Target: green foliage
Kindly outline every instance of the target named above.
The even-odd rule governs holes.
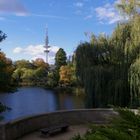
[[[9,90],[9,89],[11,85],[11,77],[13,70],[13,68],[12,61],[6,57],[4,53],[0,50],[0,91],[5,90]],[[4,34],[0,29],[0,42],[1,42],[7,37],[6,34]]]
[[[46,84],[48,77],[47,79],[48,74],[48,70],[44,67],[41,67],[37,68],[35,71],[34,69],[34,73],[32,75],[31,79],[34,79],[33,80],[35,84],[36,85],[38,85],[43,86],[41,85],[45,86],[48,84]],[[31,80],[31,81],[32,81],[32,80]]]
[[[46,64],[42,58],[38,58],[34,61],[32,61],[32,65],[36,68],[40,68],[41,67],[46,69],[47,71],[49,67],[49,65],[47,63]]]
[[[58,83],[57,84],[58,78],[57,80],[57,75],[56,71],[52,71],[48,73],[47,82],[47,87],[52,88],[56,87]]]
[[[140,128],[139,126],[140,122],[140,118],[139,114],[135,114],[135,113],[129,110],[125,109],[117,109],[114,111],[117,111],[119,115],[118,115],[115,117],[113,117],[109,125],[92,125],[88,132],[83,136],[81,136],[78,134],[71,139],[72,140],[139,140],[140,138]]]
[[[78,79],[81,81],[85,88],[85,91],[87,95],[87,107],[103,107],[108,105],[109,103],[112,104],[113,100],[111,95],[112,93],[111,91],[113,87],[110,86],[114,81],[113,73],[110,73],[113,71],[114,73],[114,66],[112,63],[111,54],[112,56],[112,51],[109,45],[109,41],[107,37],[103,36],[100,36],[97,38],[94,37],[92,43],[83,43],[79,45],[76,51],[76,68]]]
[[[56,69],[59,69],[62,65],[66,65],[66,59],[67,59],[65,51],[61,48],[57,51],[55,58],[55,63]]]
[[[138,10],[140,6],[140,1],[138,0],[121,0],[120,2],[116,4],[116,6],[120,12],[124,15],[131,17],[132,17],[138,13]]]
[[[22,59],[24,60],[19,60],[14,63],[14,64],[16,68],[29,68],[27,69],[33,68],[33,65],[27,60]]]
[[[7,38],[5,37],[7,37],[5,33],[3,33],[0,29],[0,42],[1,42]]]
[[[0,88],[1,92],[3,90],[8,90],[10,88],[11,84],[12,74],[14,69],[13,68],[12,61],[6,57],[4,53],[0,51]]]
[[[66,61],[67,60],[66,53],[61,47],[57,52],[55,56],[55,72],[54,70],[55,79],[58,86],[59,82],[60,76],[59,73],[60,67],[63,66],[67,64]]]
[[[20,67],[22,68],[16,68],[13,73],[12,76],[14,80],[14,82],[19,83],[17,82],[22,82],[22,76],[26,68],[22,67],[24,68]]]
[[[23,73],[21,78],[22,80],[22,82],[31,82],[33,80],[34,76],[34,70],[30,69],[23,68],[22,71],[23,69]]]
[[[33,85],[42,86],[46,86],[46,84],[48,72],[49,67],[48,64],[45,63],[43,59],[39,58],[34,61],[32,61],[32,63],[26,60],[19,60],[15,62],[15,70],[12,75],[14,83],[16,83],[20,85]]]
[[[131,106],[139,106],[140,104],[140,58],[138,59],[131,65],[130,70],[130,74],[129,72],[130,76],[130,85],[131,99]]]
[[[76,82],[75,69],[73,65],[67,65],[65,66],[61,66],[59,72],[60,78],[59,83],[64,86],[71,86],[76,84]]]
[[[87,97],[87,107],[105,107],[109,104],[120,106],[127,106],[131,105],[132,107],[135,103],[135,107],[138,106],[139,98],[139,78],[139,65],[138,61],[140,56],[140,15],[135,15],[132,19],[127,22],[119,24],[117,26],[110,37],[104,35],[94,36],[93,34],[90,43],[86,42],[79,45],[76,50],[76,70],[77,76],[79,80],[82,84],[84,86]],[[137,102],[137,106],[136,103],[133,102]]]

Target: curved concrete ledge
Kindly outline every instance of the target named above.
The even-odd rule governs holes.
[[[6,122],[0,122],[0,140],[13,140],[20,137],[24,135],[40,129],[46,127],[47,127],[61,123],[67,123],[71,125],[83,124],[88,123],[95,123],[97,124],[102,123],[106,123],[108,122],[107,119],[116,114],[112,109],[77,109],[79,110],[63,111],[58,111],[50,113],[46,113],[32,116],[29,116],[24,118],[20,118],[12,121]]]

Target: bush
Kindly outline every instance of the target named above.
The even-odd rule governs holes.
[[[111,119],[111,123],[107,125],[92,125],[88,132],[83,136],[80,136],[79,134],[73,137],[71,140],[140,140],[140,115],[138,113],[136,114],[133,112],[127,109],[115,109],[119,114],[119,115]]]

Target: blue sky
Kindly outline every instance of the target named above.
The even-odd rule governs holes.
[[[111,33],[117,22],[121,20],[122,18],[117,12],[114,7],[115,3],[120,0],[0,0],[0,30],[7,34],[7,39],[0,43],[0,48],[5,52],[7,56],[13,60],[22,59],[26,59],[31,60],[40,57],[45,58],[44,50],[43,45],[45,41],[46,27],[48,27],[49,37],[49,43],[52,47],[50,48],[49,61],[51,63],[53,63],[54,56],[56,52],[60,47],[64,49],[69,56],[75,50],[78,44],[82,41],[89,40],[89,38],[85,36],[85,32],[91,33],[92,32],[97,35],[100,33],[112,34]]]

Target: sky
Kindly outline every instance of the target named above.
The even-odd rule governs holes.
[[[66,52],[67,56],[72,55],[76,48],[80,42],[89,41],[89,37],[91,33],[98,35],[101,33],[105,33],[108,35],[110,35],[116,25],[122,18],[116,10],[114,5],[120,0],[0,0],[0,30],[7,34],[7,39],[0,43],[0,48],[5,52],[6,56],[14,61],[22,59],[33,60],[37,58],[41,58],[45,59],[44,48],[46,32],[46,28],[48,28],[49,43],[50,47],[49,59],[49,63],[53,65],[55,54],[59,48],[63,48]],[[85,32],[87,35],[86,37]]]

